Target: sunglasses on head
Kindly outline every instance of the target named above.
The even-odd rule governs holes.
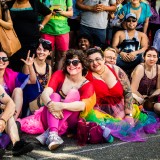
[[[41,38],[40,37],[39,42],[42,43],[51,44],[51,41]]]
[[[78,66],[78,65],[80,62],[80,60],[76,59],[78,60],[72,60],[72,61],[68,59],[67,61],[66,59],[66,64],[68,67],[71,63],[73,66]]]
[[[5,62],[9,61],[9,58],[7,57],[0,57],[0,61],[1,59],[4,63]]]
[[[138,20],[136,19],[128,19],[125,21],[130,22],[136,22]]]

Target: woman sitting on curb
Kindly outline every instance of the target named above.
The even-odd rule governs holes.
[[[86,78],[93,84],[96,93],[97,101],[97,106],[93,109],[95,109],[93,113],[88,113],[87,121],[91,121],[95,117],[97,118],[97,122],[100,121],[99,124],[107,127],[111,130],[111,134],[116,137],[124,141],[144,141],[143,137],[144,133],[155,133],[158,128],[158,124],[155,117],[146,114],[141,112],[140,111],[137,105],[133,105],[133,99],[129,81],[124,71],[117,66],[113,66],[109,64],[105,65],[104,54],[100,48],[89,48],[86,53],[87,53],[90,70],[86,76]]]
[[[17,126],[13,117],[13,116],[15,112],[15,105],[13,101],[10,97],[5,91],[1,85],[0,86],[0,133],[2,134],[0,137],[2,143],[3,143],[3,147],[2,148],[0,147],[0,159],[2,158],[5,153],[5,147],[8,145],[5,143],[10,142],[5,139],[6,140],[2,139],[5,137],[3,135],[4,129],[9,136],[13,144],[13,147],[12,152],[14,156],[19,156],[32,151],[33,149],[33,145],[30,143],[24,142],[26,141],[20,140],[20,138],[18,132]],[[1,147],[2,144],[1,144],[0,144]]]
[[[146,100],[144,99],[150,98],[154,96],[154,97],[151,103],[154,105],[148,106],[145,102],[144,104],[144,108],[148,110],[154,111],[159,114],[160,114],[160,67],[157,63],[159,55],[157,50],[153,47],[149,47],[145,52],[143,56],[144,60],[144,63],[138,65],[134,70],[132,74],[131,86],[133,94],[133,96],[141,105]]]
[[[46,144],[50,150],[54,150],[64,142],[60,136],[66,133],[68,128],[70,130],[75,130],[78,122],[79,116],[86,117],[90,110],[92,110],[96,103],[96,99],[94,90],[93,86],[85,77],[87,70],[86,63],[87,65],[85,56],[83,52],[79,50],[68,50],[66,56],[63,68],[63,70],[56,71],[51,77],[47,88],[44,89],[41,96],[43,103],[46,105],[40,109],[38,114],[40,115],[40,119],[45,130],[49,130],[48,134],[46,133],[47,136],[41,135],[36,138],[43,144]],[[30,119],[35,115],[20,120],[22,128],[21,129],[26,132],[31,133],[29,128],[30,124]],[[39,116],[36,113],[35,116]]]
[[[35,73],[33,69],[33,62],[34,56],[32,57],[30,57],[30,52],[28,52],[28,55],[26,60],[22,59],[23,62],[27,65],[28,65],[30,71],[30,75],[26,75],[22,73],[16,72],[11,69],[7,68],[7,67],[9,64],[9,59],[4,51],[0,51],[0,83],[4,88],[8,95],[11,96],[13,100],[16,105],[16,112],[14,116],[15,120],[17,119],[20,114],[22,109],[23,97],[23,93],[22,89],[28,84],[35,84],[36,82],[36,77]]]

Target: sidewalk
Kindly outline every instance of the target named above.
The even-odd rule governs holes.
[[[37,140],[36,141],[35,136],[27,135],[24,134],[23,137],[24,138],[28,141],[34,143],[35,147],[35,148],[32,152],[27,154],[27,155],[19,157],[12,157],[11,152],[9,149],[3,159],[6,160],[145,160],[159,160],[160,158],[160,132],[159,130],[158,134],[149,135],[147,136],[148,140],[145,142],[133,142],[135,143],[124,142],[117,140],[116,140],[112,143],[107,143],[92,145],[88,144],[85,146],[77,146],[76,141],[74,138],[70,138],[64,137],[63,136],[64,144],[52,152],[48,150],[47,146],[41,146]]]

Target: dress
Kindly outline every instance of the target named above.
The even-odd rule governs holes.
[[[151,79],[148,78],[145,72],[145,68],[144,71],[144,75],[141,80],[139,84],[138,92],[143,95],[145,95],[149,96],[155,91],[157,86],[158,72],[158,65],[156,65],[156,76]]]
[[[153,47],[155,47],[160,54],[160,29],[158,29],[155,34],[153,43]]]
[[[31,56],[34,52],[35,54],[36,49],[38,46],[38,40],[40,37],[40,35],[38,23],[38,15],[40,14],[44,16],[45,16],[51,13],[51,11],[41,3],[37,0],[29,0],[30,3],[32,7],[28,8],[21,8],[23,9],[16,8],[12,8],[13,4],[14,4],[15,0],[7,2],[7,3],[10,10],[11,17],[13,22],[13,26],[18,37],[22,46],[22,48],[11,57],[10,62],[10,67],[15,70],[18,71],[20,71],[23,64],[24,63],[19,60],[22,58],[26,59],[28,51],[29,49],[31,52]]]
[[[105,126],[109,128],[111,130],[111,134],[115,137],[118,138],[123,141],[133,142],[136,141],[146,141],[145,137],[146,133],[156,133],[156,132],[159,128],[159,118],[157,121],[155,114],[151,112],[145,113],[141,112],[138,106],[137,105],[133,105],[134,110],[133,115],[135,122],[135,126],[132,126],[123,119],[117,118],[114,117],[114,113],[110,112],[109,114],[108,109],[106,110],[103,108],[110,108],[115,106],[118,111],[123,108],[124,111],[124,103],[121,103],[124,97],[123,96],[123,91],[122,86],[118,80],[114,87],[109,90],[108,87],[104,81],[99,80],[94,77],[93,76],[90,70],[86,76],[86,78],[92,82],[94,86],[97,98],[97,104],[94,108],[94,110],[91,110],[89,114],[87,115],[86,119],[87,121],[91,121],[99,123],[101,126]],[[108,66],[108,67],[117,78],[115,74],[113,69]]]
[[[46,62],[46,70],[44,74],[43,75],[38,73],[34,64],[33,65],[34,70],[36,74],[37,78],[39,82],[43,88],[43,90],[46,86],[48,82],[49,78],[49,66]]]

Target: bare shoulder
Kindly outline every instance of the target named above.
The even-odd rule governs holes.
[[[146,38],[144,39],[148,40],[148,38],[146,34],[142,32],[138,31],[138,35],[142,38]]]
[[[158,64],[157,63],[158,69],[158,74],[160,74],[160,65]]]
[[[119,36],[124,34],[124,31],[120,30],[121,31],[117,31],[114,36],[115,38],[115,36]]]
[[[138,77],[142,77],[144,74],[144,64],[142,63],[138,65],[137,65],[133,71],[131,76],[133,79],[134,76]]]

